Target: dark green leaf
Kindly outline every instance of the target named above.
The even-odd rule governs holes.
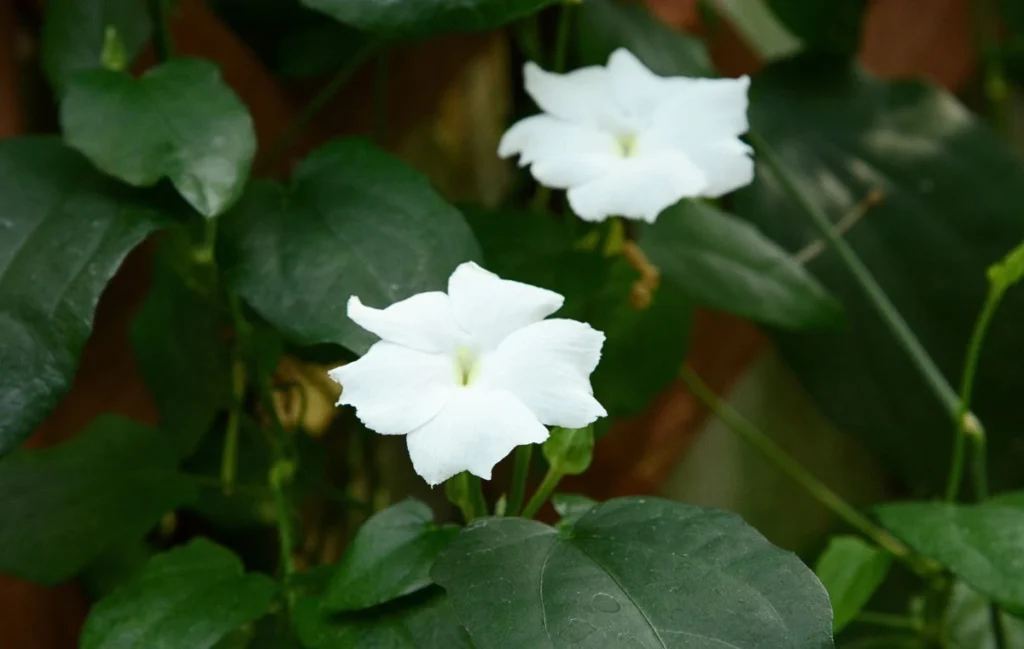
[[[841,318],[841,308],[802,265],[753,227],[706,203],[697,201],[684,201],[663,212],[656,223],[643,226],[640,243],[649,260],[668,278],[684,291],[706,305],[774,326],[790,329],[812,328],[836,323]]]
[[[132,185],[148,187],[166,176],[194,209],[207,217],[214,217],[229,207],[243,191],[256,148],[254,127],[247,108],[221,79],[218,68],[210,62],[194,59],[176,59],[150,70],[139,79],[108,70],[79,72],[70,81],[61,109],[61,119],[66,141],[87,156],[100,169]]]
[[[989,601],[980,596],[962,583],[958,582],[954,586],[946,614],[946,624],[950,649],[998,649],[993,635],[991,610]],[[1024,621],[1004,613],[1000,617],[1005,639],[1002,649],[1011,649],[1024,646]]]
[[[1016,155],[950,96],[922,82],[887,83],[875,80],[834,59],[818,56],[771,66],[753,81],[751,115],[753,128],[772,146],[803,192],[835,221],[857,212],[857,206],[873,192],[882,192],[884,201],[865,212],[843,235],[872,272],[948,379],[956,383],[962,368],[963,352],[987,290],[985,270],[1024,238],[1024,167]],[[861,438],[916,491],[933,493],[942,488],[948,470],[953,428],[948,416],[836,254],[826,249],[807,266],[844,305],[848,328],[811,334],[778,333],[776,340],[786,360],[820,408],[843,431]],[[1024,315],[1024,291],[1009,291],[989,332],[976,383],[974,408],[989,432],[993,489],[1021,481],[1024,447],[1014,441],[1020,430],[1020,358],[1024,358],[1024,341],[1018,326]],[[799,250],[820,238],[807,216],[782,191],[772,170],[759,164],[755,185],[736,194],[735,210],[789,250]]]
[[[117,185],[93,170],[86,160],[52,138],[25,138],[0,141],[0,368],[0,456],[12,451],[40,424],[71,385],[82,348],[91,331],[93,316],[100,294],[127,254],[160,223],[158,214],[142,203],[137,194]]]
[[[0,572],[44,584],[54,584],[71,577],[116,541],[140,536],[156,524],[165,513],[195,500],[196,494],[192,481],[175,471],[177,456],[164,437],[151,428],[114,416],[100,418],[70,441],[57,447],[43,450],[23,450],[0,460],[0,492],[7,496],[0,501]]]
[[[943,503],[906,503],[880,506],[875,510],[882,524],[917,552],[942,564],[975,590],[997,602],[1007,610],[1018,615],[1024,614],[1024,565],[1021,561],[1021,550],[1024,546],[1024,509],[994,505],[958,505]]]
[[[153,286],[133,325],[131,333],[132,344],[140,371],[151,391],[159,412],[161,432],[166,433],[183,458],[191,454],[220,411],[230,407],[232,378],[229,345],[224,336],[225,326],[217,302],[199,286],[188,285],[188,278],[175,272],[162,258],[155,268]]]
[[[833,647],[828,595],[811,572],[795,556],[773,546],[735,515],[658,499],[630,497],[599,504],[569,528],[558,531],[539,522],[513,518],[492,518],[475,521],[442,553],[433,571],[434,580],[443,586],[478,649],[601,647],[655,647],[667,649],[702,647],[741,647],[745,649],[819,649]]]
[[[592,425],[578,429],[571,429],[559,427],[552,428],[549,438],[544,443],[542,447],[543,455],[552,469],[564,475],[578,475],[584,473],[592,461],[594,444],[594,431]]]
[[[197,539],[188,545],[154,557],[130,583],[99,602],[92,610],[82,632],[81,649],[130,649],[159,646],[163,649],[208,649],[237,628],[264,616],[277,590],[276,584],[264,575],[255,573],[245,574],[241,560],[230,551],[204,539]]]
[[[891,559],[889,554],[853,536],[838,536],[831,539],[827,548],[819,558],[814,570],[829,594],[834,613],[833,630],[837,633],[855,618],[884,580],[889,570]]]
[[[373,37],[345,25],[323,19],[321,15],[309,11],[315,17],[283,31],[277,50],[275,65],[276,69],[283,77],[298,78],[322,77],[359,64],[380,43]]]
[[[576,521],[598,504],[598,502],[588,497],[575,494],[565,494],[557,493],[552,496],[551,502],[554,509],[561,518],[558,524],[559,526],[568,525],[574,525]]]
[[[807,47],[826,52],[849,55],[856,53],[860,42],[861,27],[868,0],[829,0],[825,2],[818,0],[766,0],[776,15],[792,33],[802,40]]]
[[[479,257],[478,246],[460,213],[438,196],[422,175],[364,140],[340,140],[322,147],[301,163],[289,190],[272,183],[254,183],[237,208],[225,215],[218,243],[230,284],[257,311],[300,344],[337,343],[363,354],[376,339],[346,317],[346,301],[355,294],[368,306],[382,308],[419,292],[445,289],[448,277],[459,263]]]
[[[139,0],[48,0],[46,4],[46,14],[42,29],[42,54],[43,66],[53,87],[61,94],[72,74],[79,70],[101,69],[102,57],[108,26],[114,28],[129,60],[134,59],[146,44],[150,37],[151,25],[147,4]]]
[[[369,608],[425,588],[431,584],[429,573],[434,561],[446,545],[458,534],[459,528],[453,525],[438,525],[433,522],[433,514],[429,507],[420,501],[408,499],[375,514],[360,529],[343,557],[323,598],[323,608],[334,611],[350,611]]]
[[[435,587],[379,607],[358,613],[334,614],[323,612],[318,599],[314,597],[301,598],[293,610],[293,621],[302,644],[309,649],[472,649],[472,645],[465,631],[458,623],[448,600],[440,590]]]
[[[301,0],[304,5],[324,13],[343,23],[371,32],[392,36],[418,36],[443,32],[490,30],[527,16],[556,1],[554,0],[402,0],[383,2],[376,0]]]
[[[653,16],[643,4],[627,3],[616,0],[585,0],[580,8],[579,44],[582,63],[592,65],[604,65],[613,51],[620,47],[627,48],[655,73],[664,76],[714,76],[714,69],[705,46],[697,37],[675,30]]]
[[[1024,491],[1013,491],[1011,492],[1004,492],[991,497],[986,503],[989,505],[1000,505],[1004,506],[1024,508]]]

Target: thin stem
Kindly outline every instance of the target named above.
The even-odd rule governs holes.
[[[968,347],[961,381],[960,402],[956,422],[957,423],[952,465],[946,487],[946,500],[952,502],[958,498],[961,485],[965,461],[967,438],[975,439],[975,482],[979,481],[978,468],[978,456],[984,461],[985,432],[980,422],[971,412],[971,405],[976,373],[983,344],[993,317],[1002,299],[1003,291],[996,285],[990,285],[986,300],[974,328]],[[981,492],[987,492],[984,465],[981,472]],[[980,492],[975,495],[980,499],[984,499]]]
[[[523,510],[522,515],[523,518],[533,518],[539,510],[554,492],[563,477],[562,473],[557,471],[550,467],[543,480]]]
[[[285,130],[278,139],[269,146],[266,153],[262,157],[259,168],[261,172],[271,168],[280,161],[281,156],[286,153],[298,135],[331,101],[338,92],[344,87],[361,65],[379,46],[375,41],[368,44],[355,53],[334,75],[322,89],[310,101],[298,116]]]
[[[890,629],[915,631],[916,632],[921,630],[920,624],[912,618],[905,616],[885,613],[861,612],[853,619],[857,622]]]
[[[563,72],[566,66],[569,43],[574,14],[574,3],[566,2],[561,5],[554,49],[552,57],[552,71],[558,73]],[[551,195],[551,190],[545,186],[539,184],[530,203],[530,210],[540,212],[545,211]]]
[[[167,13],[167,0],[149,0],[149,10],[154,27],[154,47],[158,61],[165,62],[174,57],[173,44],[173,40],[170,32]]]
[[[916,558],[904,544],[873,522],[814,476],[784,451],[775,441],[733,409],[709,388],[691,367],[684,367],[680,376],[691,392],[728,427],[817,500],[849,525],[895,556],[910,563],[911,567],[924,571],[923,567],[917,565]]]
[[[1012,135],[1013,128],[1013,101],[1010,91],[1010,85],[1007,80],[999,45],[999,27],[997,11],[990,0],[972,0],[975,45],[983,62],[983,80],[985,97],[990,109],[990,117],[993,127],[1003,135]]]
[[[806,213],[852,274],[902,347],[946,410],[951,418],[956,418],[960,408],[960,400],[958,396],[904,319],[852,248],[836,231],[828,217],[802,191],[772,148],[756,132],[752,131],[747,135],[757,148],[759,158],[773,169],[782,188],[799,207]]]
[[[237,475],[240,416],[243,407],[246,384],[246,368],[242,360],[237,360],[233,363],[232,372],[232,402],[226,427],[221,466],[221,481],[224,494],[231,495],[235,486]]]
[[[293,462],[285,459],[277,459],[270,470],[268,482],[274,499],[279,539],[280,555],[280,562],[286,583],[295,572],[294,553],[296,536],[291,514],[290,506],[286,491],[292,480],[296,468]]]
[[[533,444],[518,446],[515,453],[515,459],[512,482],[505,513],[510,516],[517,516],[522,505],[525,495],[526,484],[532,459]]]
[[[989,604],[990,621],[994,643],[994,649],[1005,649],[1008,647],[1000,607],[994,603]]]

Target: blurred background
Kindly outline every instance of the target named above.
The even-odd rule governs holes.
[[[304,153],[339,134],[369,134],[425,173],[448,199],[495,205],[521,188],[514,167],[494,155],[502,131],[528,101],[511,90],[523,56],[515,41],[525,35],[504,31],[442,37],[393,51],[385,57],[367,57],[349,83],[294,139],[290,149],[264,161],[263,175],[283,177]],[[563,489],[601,498],[652,493],[738,512],[776,543],[813,558],[833,524],[830,515],[718,423],[680,384],[667,388],[640,416],[618,423],[598,445],[594,465],[585,476],[567,481]],[[296,0],[179,0],[173,13],[172,34],[179,54],[205,57],[220,65],[226,79],[251,110],[261,145],[278,140],[357,47],[340,26],[301,8]],[[702,309],[692,330],[690,362],[708,383],[853,503],[863,505],[914,491],[914,470],[896,472],[878,451],[833,428],[786,366],[770,340],[750,322]],[[868,0],[857,59],[868,71],[882,78],[924,77],[958,95],[964,103],[983,112],[989,68],[997,60],[1008,81],[1004,132],[1019,151],[1024,124],[1017,84],[1024,76],[1024,0]],[[130,256],[104,296],[72,390],[28,444],[42,447],[64,440],[101,413],[114,412],[155,425],[157,411],[137,368],[129,342],[130,325],[149,291],[152,246],[143,246]],[[304,403],[282,392],[277,406],[284,417],[301,422],[329,471],[367,453],[377,473],[371,482],[383,498],[394,500],[413,492],[444,508],[444,494],[429,493],[408,469],[404,450],[385,438],[367,451],[346,414],[333,408],[336,390],[314,360],[285,357],[277,379],[297,385]],[[648,0],[649,9],[670,28],[701,35],[718,69],[725,76],[753,73],[768,62],[797,53],[804,45],[761,0]],[[46,0],[0,0],[0,137],[58,131],[55,102],[40,66],[40,33]],[[75,646],[94,581],[47,589],[0,576],[0,648],[63,649]],[[305,550],[320,560],[338,556],[347,531],[317,522],[331,517],[314,502],[306,513]],[[938,447],[940,459],[948,453],[948,432],[929,439],[926,431],[919,443]],[[544,13],[538,26],[543,37],[555,27]],[[154,61],[148,52],[139,63],[139,71]],[[961,305],[973,317],[979,304]]]

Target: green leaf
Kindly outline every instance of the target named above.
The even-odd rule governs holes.
[[[113,27],[124,49],[126,62],[133,60],[142,50],[149,39],[152,27],[146,2],[138,0],[47,0],[46,13],[42,29],[42,65],[51,83],[58,94],[62,93],[70,77],[77,71],[103,68],[102,58],[108,28]]]
[[[815,572],[829,594],[834,613],[833,627],[836,634],[855,618],[885,579],[891,563],[891,555],[853,536],[838,536],[830,539],[829,545],[819,558],[815,568]]]
[[[552,3],[556,0],[402,0],[383,2],[376,0],[301,0],[305,6],[322,12],[343,23],[368,31],[390,36],[417,36],[445,32],[489,30],[528,16]]]
[[[479,649],[599,647],[655,647],[667,649],[702,647],[742,647],[746,649],[822,649],[832,647],[831,616],[827,594],[812,573],[793,555],[775,547],[735,515],[654,498],[626,498],[599,504],[568,528],[559,531],[536,521],[513,518],[492,518],[475,521],[440,555],[432,575],[446,590],[459,617]]]
[[[704,202],[683,201],[663,212],[656,223],[643,226],[639,243],[650,260],[668,278],[684,291],[705,305],[774,326],[789,329],[811,328],[835,324],[841,317],[841,308],[803,266],[752,226]]]
[[[830,0],[826,3],[819,0],[766,0],[771,8],[783,24],[809,48],[825,52],[847,55],[855,54],[859,46],[862,23],[868,0]]]
[[[558,522],[558,527],[574,525],[582,516],[599,504],[597,501],[585,496],[574,494],[568,494],[556,493],[551,498],[552,506],[562,519]]]
[[[39,425],[71,386],[81,351],[91,332],[93,316],[100,294],[127,254],[161,222],[158,214],[140,200],[139,194],[122,187],[93,170],[85,159],[62,145],[56,138],[22,138],[0,141],[0,368],[0,456],[12,451]]]
[[[208,649],[236,629],[265,615],[278,588],[268,576],[256,573],[245,574],[241,560],[229,550],[202,538],[153,558],[130,583],[99,602],[90,613],[82,633],[81,649],[130,649],[159,646],[163,649]]]
[[[292,611],[293,622],[302,644],[309,649],[474,649],[465,631],[459,624],[448,600],[440,589],[432,587],[415,594],[357,614],[333,614],[322,611],[319,600],[314,597],[301,598]]]
[[[434,561],[446,545],[458,534],[459,528],[454,525],[438,525],[433,522],[433,513],[428,506],[417,500],[409,499],[374,514],[359,530],[338,566],[323,599],[323,608],[333,611],[352,611],[372,607],[420,590],[432,584],[429,573]]]
[[[991,284],[1000,292],[1004,291],[1024,279],[1024,243],[1021,243],[1001,260],[988,269],[988,277]]]
[[[945,618],[950,649],[998,649],[993,633],[991,611],[989,601],[979,595],[960,581],[954,585]],[[1002,649],[1009,649],[1017,647],[1024,647],[1024,621],[1004,613],[999,617],[1006,638]]]
[[[604,65],[613,51],[620,47],[627,48],[655,73],[664,76],[714,76],[715,71],[705,46],[699,38],[675,30],[653,16],[644,5],[622,2],[618,0],[585,0],[580,8],[579,45],[581,62],[588,65]]]
[[[161,432],[167,435],[182,457],[190,456],[219,413],[231,405],[231,362],[228,343],[224,338],[225,324],[220,316],[220,307],[211,295],[202,293],[202,287],[188,284],[187,279],[169,266],[168,253],[158,257],[151,292],[132,325],[131,341],[140,370],[155,400],[159,414]]]
[[[755,131],[772,146],[804,194],[836,222],[846,218],[845,238],[873,274],[947,378],[955,385],[962,369],[963,352],[987,292],[985,269],[1024,237],[1024,168],[1018,156],[951,96],[923,82],[879,82],[842,61],[818,55],[771,66],[754,79],[750,117]],[[846,267],[831,249],[826,249],[806,266],[844,306],[848,327],[805,334],[777,333],[775,339],[784,357],[816,404],[839,429],[861,439],[918,494],[942,490],[950,461],[953,427],[941,403],[936,399]],[[989,433],[992,488],[997,491],[1023,480],[1024,450],[1017,441],[1020,429],[1020,358],[1024,358],[1024,340],[1018,329],[1024,317],[1024,292],[1009,291],[989,332],[977,379],[973,407]],[[753,186],[734,195],[734,212],[750,220],[785,249],[798,251],[821,237],[800,208],[785,196],[772,170],[761,163]],[[880,191],[883,201],[862,213],[860,203]]]
[[[196,493],[192,481],[174,470],[178,458],[163,436],[151,428],[114,416],[103,416],[65,444],[44,450],[23,450],[0,460],[0,493],[9,495],[0,502],[0,572],[43,584],[55,584],[73,576],[116,541],[139,537],[155,525],[166,512],[195,501]]]
[[[1024,539],[1024,509],[994,505],[958,505],[943,503],[904,503],[880,506],[876,510],[878,518],[886,528],[917,552],[942,564],[974,589],[1016,615],[1024,615],[1024,565],[1020,560]]]
[[[364,140],[340,140],[318,149],[300,165],[289,189],[267,182],[252,184],[237,207],[225,215],[218,238],[219,253],[230,284],[250,306],[300,344],[336,343],[363,354],[377,338],[348,320],[346,302],[354,294],[370,306],[381,308],[420,292],[445,289],[449,275],[459,263],[479,257],[479,248],[460,213],[438,196],[421,174]]]
[[[176,59],[150,70],[138,80],[126,74],[103,69],[77,73],[70,81],[61,108],[61,121],[67,143],[82,152],[101,170],[135,186],[150,186],[167,177],[191,206],[206,217],[214,217],[231,206],[243,190],[256,148],[254,127],[247,108],[221,79],[218,68],[212,63],[196,59]]]
[[[551,469],[565,475],[579,475],[585,472],[592,460],[594,444],[594,432],[593,425],[578,429],[571,429],[559,427],[552,428],[549,438],[545,441],[542,447],[543,454]]]

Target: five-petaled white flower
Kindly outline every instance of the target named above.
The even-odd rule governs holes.
[[[680,77],[662,78],[649,71],[631,52],[620,48],[611,55],[606,67],[588,66],[564,75],[548,73],[531,62],[525,65],[525,89],[545,113],[523,119],[511,127],[500,141],[500,157],[520,156],[520,165],[529,165],[536,181],[549,187],[568,190],[567,197],[574,212],[586,221],[601,221],[613,215],[653,222],[661,211],[685,197],[717,197],[750,183],[753,177],[752,149],[738,137],[748,130],[747,112],[749,79],[700,79]]]
[[[330,375],[343,389],[338,404],[353,405],[360,420],[369,428],[381,434],[407,435],[408,449],[416,472],[433,486],[465,470],[489,480],[494,466],[518,445],[544,442],[548,436],[547,424],[579,429],[608,414],[593,396],[589,378],[599,360],[605,335],[581,322],[565,319],[545,319],[561,307],[565,298],[551,291],[501,278],[471,262],[460,265],[449,278],[448,293],[437,291],[418,294],[383,309],[368,308],[354,295],[348,302],[348,317],[381,338],[361,359],[330,371]]]

